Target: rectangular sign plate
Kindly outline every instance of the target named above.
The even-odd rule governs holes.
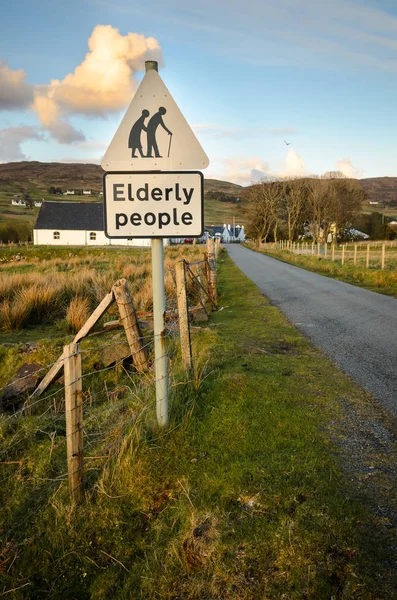
[[[199,237],[203,234],[204,220],[204,193],[203,176],[201,172],[196,171],[170,172],[126,172],[104,173],[104,185],[105,235],[109,238],[158,238],[181,237]]]

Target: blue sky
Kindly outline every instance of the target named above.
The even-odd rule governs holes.
[[[2,16],[0,24],[0,161],[22,160],[99,162],[143,74],[145,60],[155,58],[163,65],[159,72],[211,160],[205,174],[246,184],[265,175],[286,175],[317,174],[339,169],[352,177],[397,176],[397,4],[389,0],[347,2],[335,0],[329,5],[313,0],[203,0],[199,3],[188,0],[148,0],[139,3],[132,0],[86,0],[52,1],[0,0]]]

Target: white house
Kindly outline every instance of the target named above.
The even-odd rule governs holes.
[[[91,190],[83,190],[83,195],[91,195]]]
[[[235,242],[244,242],[246,237],[245,235],[244,226],[237,225],[235,226],[228,224],[229,225],[224,224],[223,227],[222,237],[222,241],[226,243]]]
[[[73,190],[66,190],[66,192],[63,192],[63,195],[75,195],[75,191]]]
[[[103,203],[92,202],[88,203],[65,201],[61,202],[51,201],[44,201],[40,209],[33,232],[33,241],[35,245],[82,246],[133,246],[138,247],[151,246],[151,239],[128,238],[120,239],[110,239],[105,236],[104,229],[104,212]],[[164,239],[164,245],[169,245],[169,240]]]
[[[244,242],[246,238],[244,228],[244,226],[237,225],[236,227],[229,225],[223,224],[223,226],[208,226],[207,228],[211,235],[215,238],[220,238],[221,242],[227,243],[236,242]]]
[[[21,199],[15,199],[15,197],[12,201],[12,205],[16,206],[20,206],[27,207],[27,206],[26,202]],[[41,207],[42,205],[42,201],[35,201],[34,204],[35,207]]]

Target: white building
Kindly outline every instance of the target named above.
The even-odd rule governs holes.
[[[63,195],[75,195],[75,191],[73,190],[66,190],[66,192],[63,192]]]
[[[91,190],[83,190],[83,195],[91,195]]]
[[[244,226],[236,225],[235,227],[227,224],[223,224],[223,226],[208,226],[207,228],[211,235],[215,238],[220,238],[221,242],[228,243],[238,242],[239,243],[245,242],[246,237],[245,234]]]
[[[224,243],[239,242],[244,242],[246,237],[245,235],[244,226],[236,225],[237,226],[223,224],[222,240]]]
[[[40,209],[33,232],[33,241],[35,245],[82,246],[133,246],[138,247],[151,246],[151,239],[128,238],[120,239],[110,239],[105,236],[104,229],[104,211],[102,202],[93,202],[87,203],[66,201],[62,202],[50,201],[44,201]],[[164,239],[164,245],[168,245],[170,240]]]

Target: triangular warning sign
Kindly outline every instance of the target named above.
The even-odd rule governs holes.
[[[164,83],[156,70],[148,70],[145,75],[120,125],[103,158],[101,165],[104,170],[108,172],[142,170],[140,171],[202,169],[208,166],[209,160],[193,132],[173,99]]]

